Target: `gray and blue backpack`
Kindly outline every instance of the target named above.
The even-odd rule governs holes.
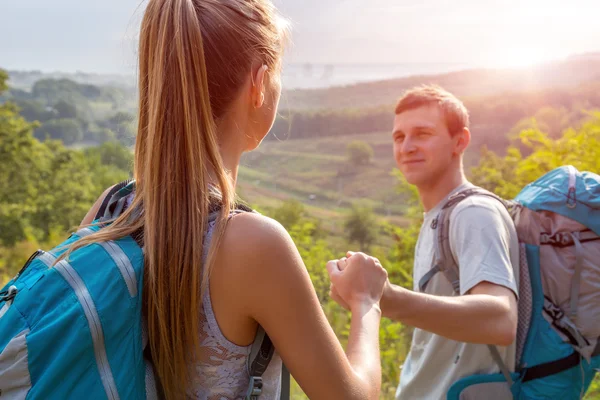
[[[442,272],[458,293],[460,286],[459,268],[452,254],[448,240],[450,213],[459,202],[472,195],[491,196],[506,206],[515,224],[520,246],[519,291],[519,319],[516,343],[516,367],[514,373],[504,364],[497,349],[490,345],[490,355],[498,365],[501,372],[497,374],[468,376],[455,383],[447,394],[447,400],[498,399],[532,400],[536,399],[569,400],[583,398],[600,366],[600,176],[589,172],[581,172],[570,166],[564,166],[548,173],[524,188],[514,200],[507,201],[479,187],[467,189],[452,196],[445,205],[436,220],[436,261],[431,272],[419,286],[425,287],[428,280],[437,272]]]
[[[36,251],[19,272],[0,292],[0,399],[157,399],[163,396],[153,370],[142,313],[144,268],[143,239],[139,233],[113,241],[92,244],[72,252],[68,259],[54,264],[68,246],[78,239],[96,232],[126,209],[126,198],[134,189],[134,182],[122,182],[113,189],[103,202],[94,225],[79,230],[58,246],[48,251]],[[273,353],[273,346],[268,336],[260,329],[248,363],[248,371],[251,378],[246,399],[258,399],[262,390],[261,377],[269,363]],[[240,206],[240,212],[252,210]],[[282,386],[282,397],[288,393]]]

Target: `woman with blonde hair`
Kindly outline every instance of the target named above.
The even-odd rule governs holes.
[[[234,189],[241,155],[257,147],[273,125],[281,92],[280,73],[287,26],[269,0],[149,0],[141,27],[139,54],[139,119],[134,168],[135,191],[131,194],[124,212],[109,226],[76,242],[73,248],[143,232],[145,265],[144,300],[150,348],[156,375],[167,398],[236,399],[246,397],[252,377],[246,367],[258,335],[266,332],[275,349],[259,386],[260,399],[279,398],[282,360],[310,399],[377,399],[381,382],[378,338],[380,315],[379,303],[387,273],[376,260],[359,254],[363,261],[342,271],[335,260],[326,266],[339,294],[353,312],[346,354],[323,313],[304,264],[288,233],[276,222],[255,212],[234,213]],[[82,225],[92,223],[108,193],[108,189],[86,216]]]

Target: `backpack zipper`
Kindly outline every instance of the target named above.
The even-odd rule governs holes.
[[[4,301],[5,303],[0,310],[0,319],[7,313],[13,302],[18,292],[18,288],[14,285],[12,285],[7,290],[0,292],[0,301]],[[32,254],[21,269],[16,275],[13,280],[14,284],[18,279],[26,270],[30,266],[34,259],[44,252],[42,250],[38,250]]]
[[[45,253],[41,250],[37,250],[36,252],[32,254],[21,269],[17,274],[14,279],[15,282],[25,271],[30,265],[36,257],[38,257],[40,254]]]

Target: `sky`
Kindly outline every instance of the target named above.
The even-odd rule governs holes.
[[[281,11],[292,23],[292,45],[286,56],[287,63],[366,64],[436,63],[456,63],[492,67],[525,66],[542,61],[558,59],[574,54],[600,51],[600,1],[593,0],[418,0],[273,0]],[[127,73],[135,71],[136,40],[138,27],[147,0],[1,0],[0,8],[0,68],[73,72]]]

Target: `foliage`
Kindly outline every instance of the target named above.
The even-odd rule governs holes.
[[[351,141],[347,146],[347,154],[348,160],[351,165],[366,165],[370,163],[372,158],[373,158],[374,152],[370,145],[368,143],[361,141]]]
[[[56,117],[55,110],[51,109],[40,102],[35,100],[16,100],[15,103],[19,107],[19,111],[22,117],[31,122],[38,121],[43,123],[51,119]]]
[[[274,210],[271,216],[280,223],[288,230],[295,226],[299,224],[302,218],[306,216],[305,207],[301,202],[292,199],[286,201],[279,207]]]
[[[349,242],[356,242],[359,246],[360,251],[367,252],[369,248],[375,241],[377,239],[379,224],[375,215],[372,209],[366,206],[354,205],[351,210],[344,224],[344,228]]]
[[[505,157],[501,157],[491,151],[484,149],[479,165],[472,169],[472,181],[506,198],[514,198],[526,184],[534,181],[551,170],[564,165],[572,165],[581,171],[600,172],[600,112],[592,112],[579,129],[570,128],[565,130],[560,138],[553,139],[547,134],[538,129],[528,129],[521,132],[517,141],[528,150],[529,155],[524,157],[522,152],[514,145],[509,148]]]
[[[22,116],[29,122],[39,121],[41,124],[35,132],[36,138],[43,140],[47,137],[60,140],[67,146],[85,144],[99,144],[109,141],[118,140],[127,145],[133,145],[135,135],[134,122],[135,118],[128,112],[118,111],[124,109],[133,110],[135,101],[130,91],[109,86],[100,86],[79,83],[69,79],[56,79],[45,78],[36,80],[29,91],[12,88],[6,93],[0,95],[0,103],[10,101],[18,105]],[[10,72],[18,78],[21,74],[17,72]],[[35,77],[35,73],[30,76]]]
[[[17,107],[10,103],[6,103],[0,106],[0,163],[3,167],[0,171],[0,246],[10,247],[25,240],[49,241],[56,232],[66,232],[77,226],[89,208],[106,187],[128,177],[129,168],[123,168],[131,162],[131,156],[125,149],[108,145],[97,150],[81,151],[67,149],[61,142],[55,141],[40,142],[33,137],[33,130],[37,125],[28,122],[17,113]]]
[[[80,119],[79,108],[75,119],[70,96],[104,100],[111,95],[90,87],[79,87],[66,82],[46,82],[37,86],[35,95],[11,90],[14,102],[0,104],[0,254],[0,280],[3,284],[16,273],[31,254],[39,248],[48,249],[62,241],[68,232],[76,226],[100,193],[109,186],[131,176],[132,154],[126,147],[113,141],[119,129],[129,129],[125,134],[130,136],[133,116],[113,110],[104,119],[92,121]],[[347,345],[350,315],[328,297],[329,283],[325,268],[327,260],[341,257],[347,249],[342,235],[331,234],[331,226],[339,225],[337,232],[345,233],[348,241],[358,243],[360,250],[367,250],[380,259],[393,283],[412,289],[413,256],[422,218],[422,212],[416,192],[395,169],[389,179],[394,202],[402,204],[407,224],[402,225],[378,221],[370,207],[355,205],[346,217],[333,218],[337,204],[314,202],[306,206],[297,201],[288,201],[277,207],[259,204],[259,208],[282,223],[289,232],[297,247],[309,273],[326,316],[343,345]],[[493,146],[483,150],[481,160],[471,172],[471,180],[507,198],[513,197],[525,185],[551,169],[564,164],[572,164],[581,170],[600,171],[600,113],[590,113],[583,123],[577,121],[570,104],[523,115],[517,108],[524,104],[512,98],[515,103],[514,109],[509,100],[486,106],[490,114],[502,109],[518,121],[526,121],[513,132],[515,142],[504,155]],[[411,328],[383,318],[380,331],[380,341],[383,385],[381,399],[392,399],[398,382],[400,367],[410,347]],[[79,124],[86,141],[93,142],[103,135],[108,143],[83,150],[68,149],[58,141],[39,142],[33,134],[38,125],[58,120],[56,112]],[[336,177],[335,161],[346,162],[343,156],[322,156],[311,153],[307,162],[286,152],[285,157],[298,171],[298,185],[311,185],[321,178],[325,187],[330,184],[323,176]],[[352,179],[365,186],[364,198],[378,195],[369,184],[369,171],[364,175]],[[586,400],[600,400],[600,377],[593,382]],[[318,166],[318,173],[308,173],[301,168],[309,162]],[[6,75],[0,69],[0,97],[6,88]],[[292,398],[305,398],[298,386],[293,384]],[[254,180],[273,181],[273,175],[255,175]],[[386,154],[383,145],[373,145],[375,154]],[[333,139],[329,145],[339,152],[339,140]],[[366,115],[357,114],[364,118],[364,126],[355,129],[366,129],[369,123]],[[328,119],[319,116],[321,126],[327,126]],[[321,128],[306,134],[315,136],[322,132]],[[560,97],[550,99],[555,103],[566,102]],[[376,164],[376,168],[385,168],[390,171],[386,164]],[[322,196],[319,186],[315,184],[315,192]],[[46,110],[62,101],[64,105]],[[63,96],[52,96],[56,91],[62,92]],[[356,132],[350,124],[347,132]],[[503,133],[499,141],[508,140]],[[377,155],[372,162],[379,162]]]
[[[129,172],[132,171],[133,165],[133,155],[130,150],[118,142],[108,142],[96,147],[87,148],[83,151],[88,161],[95,164],[96,162],[104,166],[112,166],[120,170]]]
[[[8,88],[7,82],[9,77],[7,72],[4,70],[0,69],[0,94],[1,94],[7,90]]]
[[[66,145],[71,145],[80,142],[83,138],[83,132],[81,124],[77,119],[60,118],[62,119],[53,119],[48,121],[35,131],[35,136],[41,140],[50,139],[61,140]]]
[[[68,119],[73,119],[77,118],[77,108],[71,103],[67,102],[63,100],[59,100],[53,107],[57,114],[59,118]]]

